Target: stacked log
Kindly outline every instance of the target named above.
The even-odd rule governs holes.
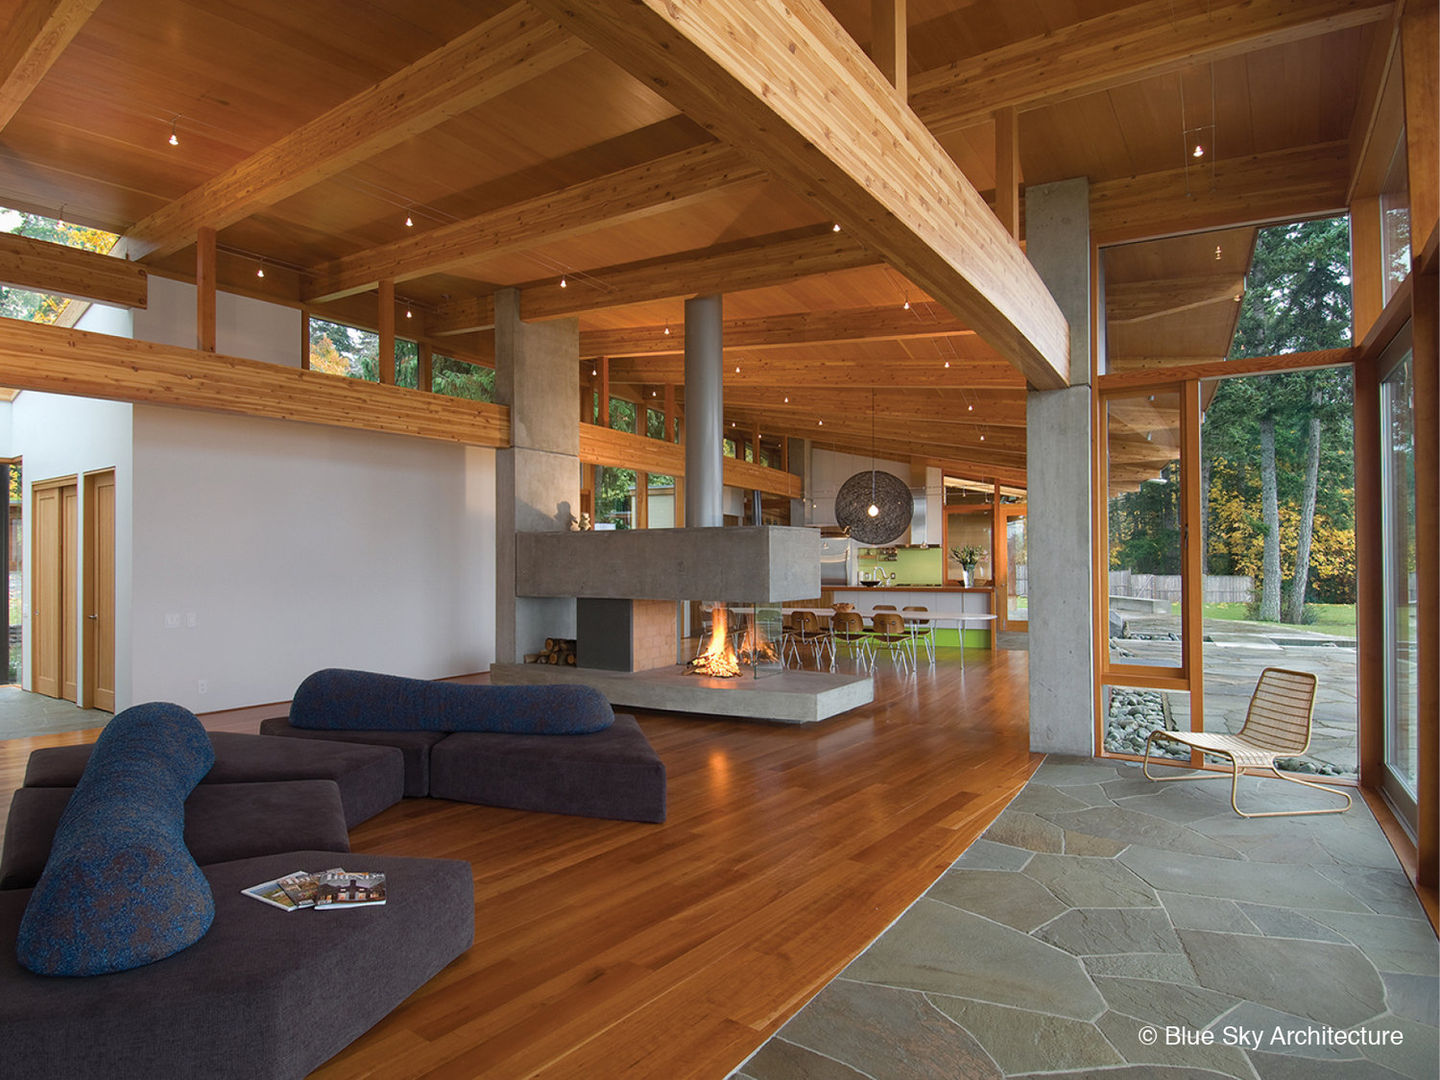
[[[546,638],[544,651],[536,654],[528,654],[526,658],[527,662],[555,665],[576,666],[576,639]]]

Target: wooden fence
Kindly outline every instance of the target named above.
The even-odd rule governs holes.
[[[1136,574],[1128,570],[1114,570],[1109,573],[1109,595],[1177,601],[1181,599],[1181,575]],[[1254,597],[1254,582],[1251,576],[1233,576],[1205,575],[1203,579],[1203,603],[1228,602],[1250,603]]]

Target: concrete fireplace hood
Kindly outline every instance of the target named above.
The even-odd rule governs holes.
[[[521,533],[517,535],[516,592],[519,596],[675,600],[713,600],[751,602],[780,602],[817,598],[820,594],[820,539],[817,529],[763,526],[609,531]]]

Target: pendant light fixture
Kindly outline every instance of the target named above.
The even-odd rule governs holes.
[[[872,386],[872,458],[871,481],[871,501],[867,509],[867,515],[872,519],[877,518],[880,512],[876,500],[876,462],[875,455],[876,433],[876,413],[875,392]]]

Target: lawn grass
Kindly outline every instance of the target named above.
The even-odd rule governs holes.
[[[1354,637],[1356,632],[1356,605],[1328,604],[1308,604],[1307,609],[1315,615],[1314,621],[1298,627],[1283,623],[1261,623],[1248,617],[1248,604],[1237,602],[1205,603],[1203,615],[1206,619],[1245,621],[1257,624],[1299,630],[1306,630],[1342,636]]]

